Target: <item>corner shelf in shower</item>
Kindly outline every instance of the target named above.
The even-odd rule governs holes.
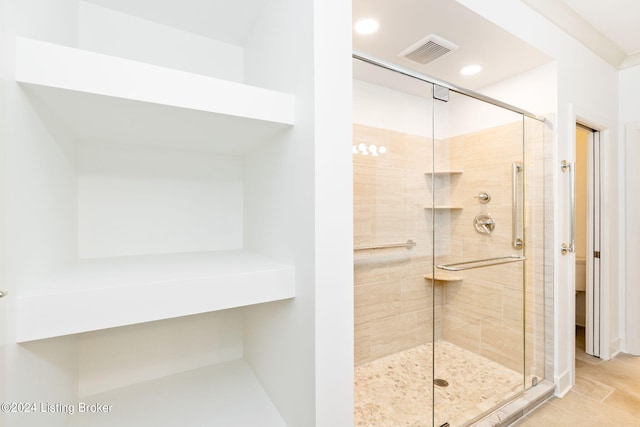
[[[244,250],[130,256],[82,260],[68,265],[49,275],[29,289],[17,296],[17,342],[23,342],[203,313],[292,298],[295,294],[294,267],[267,257]]]
[[[425,175],[430,176],[443,176],[458,175],[463,174],[463,170],[450,170],[446,171],[425,172]]]
[[[465,207],[462,206],[454,205],[439,205],[435,206],[425,206],[424,209],[427,210],[445,211],[446,210],[461,210]]]
[[[36,107],[44,108],[46,114],[62,122],[69,131],[80,140],[111,140],[123,143],[150,144],[190,149],[212,149],[235,154],[243,154],[250,151],[256,144],[293,125],[295,120],[295,96],[288,94],[239,83],[41,41],[17,37],[15,77]]]
[[[453,274],[440,272],[435,274],[435,282],[456,282],[461,281],[464,279],[460,276],[455,275]],[[423,277],[427,280],[434,281],[434,274],[429,273]]]

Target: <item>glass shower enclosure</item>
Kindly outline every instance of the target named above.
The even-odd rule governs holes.
[[[354,60],[354,171],[355,425],[465,426],[475,422],[516,398],[544,377],[544,123],[534,116],[502,104],[480,99],[472,94],[358,54]]]

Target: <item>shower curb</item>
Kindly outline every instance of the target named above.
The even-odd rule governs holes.
[[[547,380],[543,380],[533,387],[528,390],[520,397],[510,402],[485,418],[472,425],[475,427],[506,427],[511,425],[520,419],[543,403],[548,399],[553,396],[554,388],[554,384]]]

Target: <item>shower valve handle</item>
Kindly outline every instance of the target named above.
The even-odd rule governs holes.
[[[481,192],[476,196],[473,197],[479,199],[480,203],[481,203],[485,204],[490,202],[491,201],[491,197],[488,192]]]

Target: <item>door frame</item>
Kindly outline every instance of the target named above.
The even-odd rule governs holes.
[[[609,237],[610,211],[605,207],[609,205],[607,191],[603,191],[608,187],[609,174],[607,170],[608,162],[607,149],[609,141],[609,129],[600,122],[578,111],[575,115],[573,121],[574,137],[572,150],[575,150],[575,128],[578,124],[591,129],[598,134],[599,140],[599,180],[600,191],[599,210],[599,229],[601,237],[600,244],[600,282],[598,300],[599,313],[591,313],[591,320],[599,324],[590,326],[599,332],[599,342],[591,343],[593,348],[598,349],[598,357],[604,360],[611,360],[613,351],[617,354],[618,348],[612,349],[610,338],[611,315],[610,310],[610,288],[609,277],[611,246]],[[589,240],[593,238],[592,232],[587,241],[587,251],[593,250],[593,241]],[[572,333],[572,351],[575,359],[575,333]],[[588,198],[593,199],[593,185],[590,186]],[[590,170],[594,160],[593,153],[589,152],[590,158]],[[573,283],[572,290],[575,290],[575,270],[572,279]],[[591,180],[593,171],[589,170],[587,179]],[[587,307],[587,325],[589,322],[589,307]],[[571,298],[574,308],[575,314],[575,298]],[[595,219],[589,218],[587,226],[591,225],[590,221]],[[587,259],[593,259],[592,253]],[[590,205],[587,209],[591,212]],[[573,156],[575,161],[575,152]]]
[[[560,253],[562,239],[571,232],[563,225],[562,217],[568,210],[568,201],[562,198],[565,186],[560,168],[558,166],[556,174],[558,184],[561,188],[556,187],[558,205],[555,208],[554,216],[558,218],[557,239],[555,243],[555,257],[557,277],[554,281],[557,287],[554,298],[554,318],[555,324],[553,357],[554,361],[554,382],[557,387],[556,396],[564,396],[575,383],[575,256],[563,257]],[[611,137],[606,119],[594,116],[592,112],[574,104],[569,104],[568,113],[563,120],[567,144],[560,144],[555,154],[559,166],[562,155],[575,161],[575,129],[578,122],[600,132],[601,147],[600,158],[601,186],[604,190],[601,195],[601,234],[606,237],[601,241],[601,281],[600,352],[602,360],[608,360],[619,351],[619,340],[612,344],[610,340],[611,329],[610,296],[609,281],[612,256],[612,249],[610,228],[612,211],[607,208],[610,196],[606,190],[609,186],[609,166],[610,162],[608,153]]]

